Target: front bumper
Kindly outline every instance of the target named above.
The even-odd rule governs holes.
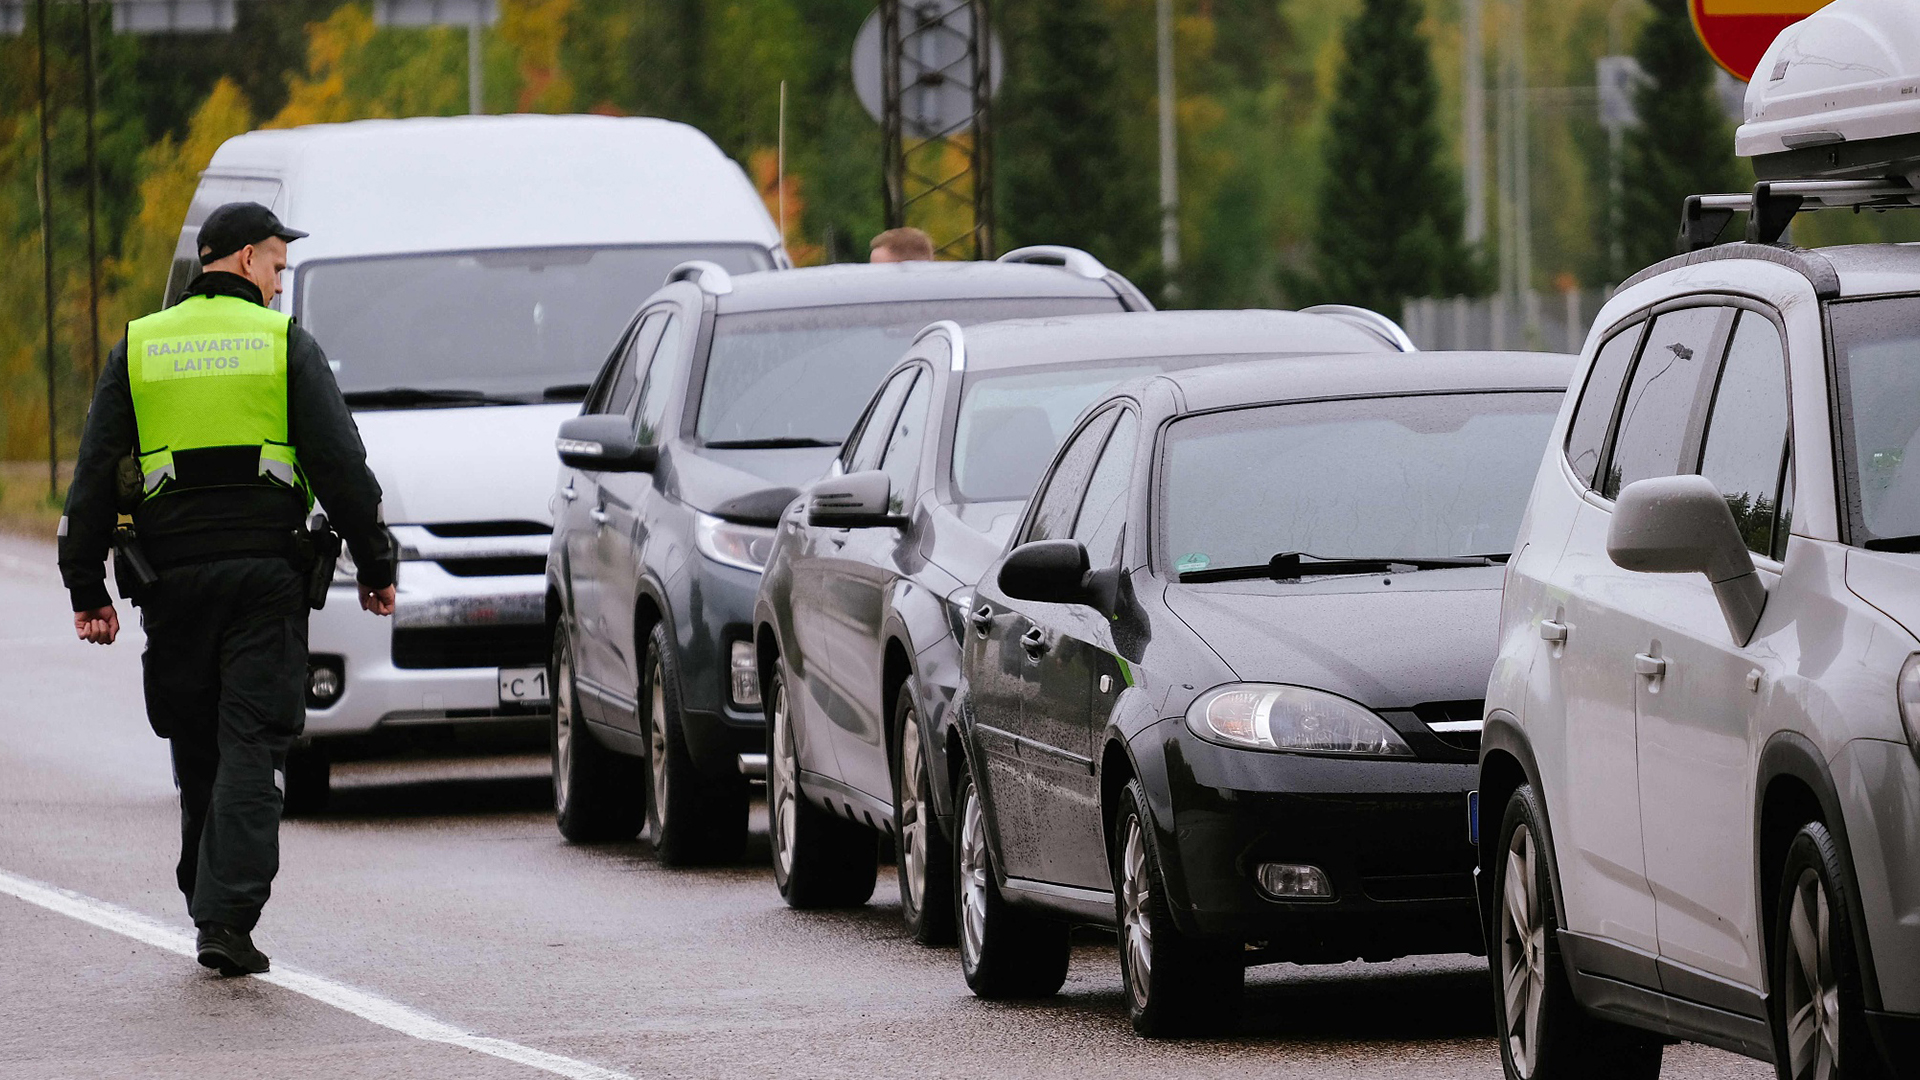
[[[702,772],[717,778],[740,778],[739,754],[764,752],[766,724],[761,706],[734,704],[730,695],[732,643],[753,641],[752,616],[762,574],[720,564],[698,554],[686,560],[686,569],[670,583],[670,598],[680,671],[682,727],[690,755]]]
[[[1199,740],[1177,718],[1149,728],[1148,737],[1163,739],[1168,813],[1155,826],[1175,920],[1191,933],[1255,944],[1263,960],[1334,962],[1352,959],[1385,960],[1403,955],[1482,951],[1471,873],[1476,859],[1463,809],[1476,772],[1472,764],[1324,757],[1230,749]],[[1256,869],[1265,862],[1317,866],[1332,882],[1332,899],[1277,900],[1259,890]]]

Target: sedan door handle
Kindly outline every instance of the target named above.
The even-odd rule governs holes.
[[[1549,619],[1542,619],[1539,625],[1540,636],[1545,641],[1559,643],[1566,642],[1568,635],[1568,628],[1564,623]]]
[[[1668,669],[1668,663],[1666,659],[1644,653],[1634,655],[1635,672],[1639,675],[1657,679],[1664,677]]]
[[[1020,639],[1023,647],[1030,658],[1037,661],[1048,649],[1048,644],[1042,629],[1035,627],[1028,630]]]
[[[987,636],[991,630],[993,621],[993,613],[990,606],[984,604],[968,614],[968,621],[983,638]]]
[[[603,508],[596,507],[589,511],[589,518],[597,525],[605,525],[609,519],[607,514]]]

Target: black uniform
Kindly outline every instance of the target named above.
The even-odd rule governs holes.
[[[306,517],[305,499],[288,487],[247,484],[171,491],[137,503],[130,516],[160,580],[140,602],[148,643],[142,659],[148,716],[155,733],[170,739],[182,806],[182,852],[176,875],[195,922],[252,930],[278,867],[277,833],[287,752],[303,728],[307,646],[306,575],[293,566],[293,536]],[[360,584],[377,590],[395,582],[394,546],[380,519],[380,487],[369,469],[356,426],[317,341],[296,324],[288,329],[289,437],[310,487],[353,554]],[[124,339],[108,357],[89,413],[60,531],[59,562],[76,613],[108,606],[104,564],[116,525],[121,462],[137,449],[136,427]],[[260,304],[263,296],[251,281],[234,274],[211,271],[194,280],[185,295],[236,297]]]

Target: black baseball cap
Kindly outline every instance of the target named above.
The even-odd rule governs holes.
[[[285,226],[270,209],[255,202],[235,202],[222,205],[211,212],[202,224],[199,231],[200,261],[202,265],[224,258],[251,244],[256,244],[270,237],[291,241],[305,237],[308,233]]]

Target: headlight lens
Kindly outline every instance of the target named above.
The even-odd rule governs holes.
[[[1898,681],[1898,696],[1900,712],[1910,744],[1916,755],[1920,757],[1920,652],[1908,657],[1900,673]]]
[[[755,572],[764,570],[777,534],[775,529],[727,522],[711,515],[699,514],[696,520],[696,542],[699,549],[706,557],[722,564]]]
[[[1195,701],[1185,716],[1189,728],[1201,738],[1231,746],[1266,750],[1411,758],[1413,752],[1396,731],[1374,712],[1348,699],[1314,689],[1278,684],[1231,684],[1208,691]]]

